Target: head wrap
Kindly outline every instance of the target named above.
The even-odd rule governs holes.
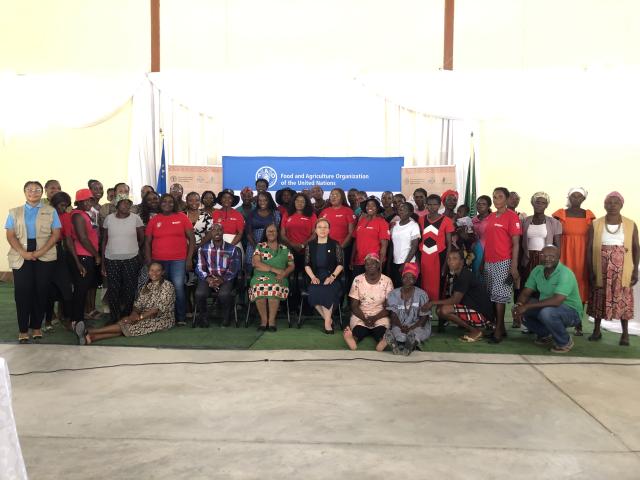
[[[534,193],[534,194],[531,198],[532,205],[536,198],[542,198],[546,200],[547,204],[551,203],[550,202],[550,197],[547,193],[541,191]]]
[[[619,192],[615,191],[614,191],[610,193],[605,197],[605,202],[608,198],[613,197],[618,197],[624,206],[624,198]]]
[[[441,195],[441,199],[442,203],[444,203],[447,197],[451,196],[453,195],[458,201],[459,196],[458,192],[450,189],[446,191]]]
[[[243,189],[242,187],[241,194],[244,195],[245,193],[249,193],[253,194],[253,189],[251,187],[247,186],[246,185]]]
[[[379,264],[381,264],[380,256],[376,253],[371,253],[367,254],[364,260],[365,260],[365,262],[370,259],[376,260],[375,261]]]
[[[406,262],[408,263],[405,263],[402,270],[402,274],[403,276],[408,273],[410,273],[416,278],[418,277],[419,269],[417,263],[410,262]]]
[[[586,199],[588,195],[588,191],[585,188],[581,187],[571,187],[567,194],[567,201],[566,205],[567,207],[571,207],[571,203],[569,200],[569,198],[572,194],[577,192],[583,195],[584,198]]]
[[[567,197],[571,196],[572,194],[577,192],[582,194],[585,198],[586,199],[588,195],[588,191],[585,188],[581,187],[572,187],[568,192]]]

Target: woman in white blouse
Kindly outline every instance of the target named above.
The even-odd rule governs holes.
[[[419,227],[413,205],[409,203],[403,203],[398,208],[398,214],[399,220],[393,224],[391,231],[391,236],[393,249],[393,253],[391,267],[391,278],[395,288],[400,288],[402,284],[401,270],[404,264],[408,262],[416,262],[416,255],[421,236]]]

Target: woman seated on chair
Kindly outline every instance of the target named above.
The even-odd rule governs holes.
[[[369,253],[364,260],[365,273],[355,276],[349,295],[351,299],[351,308],[352,314],[349,327],[344,329],[344,339],[351,350],[357,350],[357,343],[367,336],[372,336],[376,343],[376,351],[383,351],[388,344],[384,337],[390,323],[389,312],[386,307],[386,299],[393,290],[393,285],[391,279],[381,273],[381,262],[378,253]]]
[[[308,302],[310,306],[315,307],[324,320],[324,334],[333,334],[332,319],[333,308],[339,305],[341,294],[341,287],[338,277],[342,274],[344,258],[342,249],[338,242],[329,238],[330,225],[328,219],[322,218],[317,221],[315,228],[317,239],[308,243],[305,249],[305,270],[310,279]]]
[[[79,344],[83,345],[92,343],[99,340],[121,336],[139,336],[171,328],[175,325],[175,290],[172,282],[164,280],[164,270],[162,264],[153,261],[148,268],[149,281],[141,290],[135,302],[134,307],[130,315],[124,317],[117,323],[100,328],[77,331]]]
[[[294,269],[294,257],[286,246],[278,241],[278,227],[273,223],[265,228],[263,241],[257,244],[252,257],[253,273],[250,283],[249,296],[250,301],[255,302],[260,316],[259,331],[276,331],[276,318],[280,301],[287,299],[289,291],[287,278]]]

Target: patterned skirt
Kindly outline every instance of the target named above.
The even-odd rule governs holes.
[[[251,302],[255,302],[258,299],[275,299],[284,300],[288,297],[289,291],[288,286],[270,278],[271,277],[266,276],[257,277],[257,280],[250,288],[248,292],[249,298]]]
[[[622,274],[625,251],[624,246],[602,246],[601,251],[602,273],[603,288],[595,288],[591,291],[588,304],[587,314],[594,318],[599,319],[611,320],[615,319],[624,320],[631,320],[634,316],[634,305],[632,287],[622,287]]]
[[[522,268],[521,273],[521,285],[524,285],[530,274],[533,269],[541,263],[541,259],[542,251],[534,250],[528,250],[528,261],[527,265]]]

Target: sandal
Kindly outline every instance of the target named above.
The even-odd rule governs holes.
[[[472,343],[480,341],[483,337],[482,334],[477,337],[475,337],[475,338],[469,335],[463,335],[462,337],[458,337],[461,342],[468,343]]]
[[[20,335],[18,338],[19,345],[20,344],[28,344],[29,342],[29,336],[24,336]]]

